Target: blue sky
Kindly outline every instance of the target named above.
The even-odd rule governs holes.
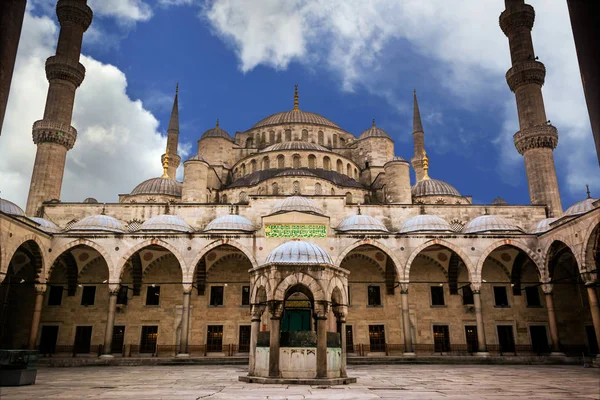
[[[86,80],[77,93],[74,123],[80,134],[75,149],[69,152],[62,200],[80,201],[91,195],[109,203],[144,179],[160,175],[160,160],[176,82],[180,83],[181,148],[184,156],[196,153],[196,140],[219,119],[222,127],[232,134],[245,130],[269,114],[293,108],[293,84],[300,84],[300,108],[321,114],[357,136],[369,126],[372,118],[394,138],[397,156],[412,157],[412,91],[417,88],[432,177],[449,182],[465,195],[472,195],[475,203],[490,203],[497,195],[514,204],[526,204],[529,200],[522,158],[512,146],[512,135],[518,128],[514,98],[503,78],[510,65],[508,42],[496,23],[504,3],[499,0],[468,0],[453,6],[439,0],[398,2],[390,0],[357,1],[291,0],[221,0],[207,1],[185,0],[120,0],[117,8],[114,0],[96,0],[88,2],[95,11],[93,26],[85,35],[82,62],[88,69]],[[555,153],[563,208],[585,197],[585,183],[589,183],[597,198],[600,194],[600,178],[564,1],[531,1],[538,14],[533,36],[537,54],[549,70],[544,91],[548,117],[560,131],[559,147]],[[42,116],[47,84],[43,75],[43,60],[55,50],[57,28],[51,0],[35,0],[29,4],[12,91],[28,92],[28,99],[12,95],[0,144],[0,171],[7,177],[1,194],[24,206],[35,149],[30,138],[31,123]],[[11,157],[18,158],[18,169]]]

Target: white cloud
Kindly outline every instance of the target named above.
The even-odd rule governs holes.
[[[117,193],[126,193],[144,179],[161,175],[160,155],[164,152],[166,138],[157,131],[159,124],[155,117],[145,109],[141,101],[130,99],[126,93],[127,81],[125,75],[116,67],[101,63],[89,57],[82,56],[81,61],[87,68],[86,78],[77,92],[72,125],[78,129],[78,138],[74,148],[68,152],[66,169],[61,198],[65,201],[80,201],[87,197],[95,197],[102,201],[117,201]],[[57,28],[48,17],[33,17],[27,12],[25,19],[3,132],[0,138],[0,188],[2,195],[24,207],[26,201],[36,149],[31,137],[32,122],[42,118],[48,84],[45,77],[44,68],[45,59],[53,53]]]
[[[517,130],[514,98],[506,86],[504,75],[510,64],[508,41],[499,28],[498,18],[504,4],[495,0],[468,0],[458,1],[436,0],[371,0],[285,0],[215,0],[203,8],[202,16],[209,21],[216,33],[234,48],[239,58],[241,71],[246,72],[261,64],[283,70],[292,62],[302,63],[308,67],[324,66],[339,75],[343,89],[353,91],[358,85],[383,97],[402,113],[411,98],[394,93],[394,81],[405,80],[407,74],[427,74],[423,81],[433,82],[446,91],[443,95],[471,112],[501,111],[507,119],[499,131],[485,132],[476,139],[494,141],[503,155],[498,170],[500,175],[523,168],[522,159],[512,145],[512,135]],[[560,142],[555,155],[561,188],[580,198],[584,180],[600,193],[600,179],[580,80],[566,3],[561,1],[531,0],[537,15],[533,33],[536,52],[549,70],[544,91],[548,117],[559,130]],[[406,68],[417,61],[424,64],[411,70]],[[420,99],[422,113],[427,99]],[[410,57],[415,54],[419,57],[418,61]]]
[[[125,23],[129,23],[149,20],[153,15],[151,7],[142,0],[88,0],[88,4],[92,9],[96,15],[114,17],[121,22]]]

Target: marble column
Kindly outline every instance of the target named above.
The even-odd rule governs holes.
[[[595,283],[586,283],[586,286],[588,294],[591,314],[592,316],[592,320],[596,337],[598,348],[600,348],[600,309],[598,301],[598,297],[596,292]],[[597,358],[600,358],[600,354],[598,354]]]
[[[280,377],[279,363],[280,341],[280,334],[281,320],[283,309],[283,301],[271,301],[269,305],[270,317],[271,324],[270,331],[270,342],[269,365],[269,377]]]
[[[403,326],[403,330],[405,349],[404,355],[415,355],[412,340],[411,327],[409,306],[408,289],[408,283],[401,283],[401,302],[402,312]]]
[[[478,342],[478,350],[476,354],[480,356],[488,356],[485,334],[485,329],[482,311],[482,307],[480,295],[480,288],[473,288],[473,297],[475,309],[476,317],[477,334]]]
[[[559,337],[558,328],[555,310],[553,300],[552,286],[548,285],[543,285],[543,289],[545,294],[546,306],[548,312],[548,316],[550,333],[552,344],[551,351],[551,355],[556,356],[565,356],[560,350],[560,344]]]
[[[328,306],[325,302],[316,310],[317,328],[317,355],[316,353],[317,378],[327,378],[327,338]]]
[[[112,358],[112,343],[115,317],[117,301],[119,290],[119,286],[114,287],[109,287],[109,303],[107,319],[105,330],[104,342],[103,349],[103,354],[99,357],[106,358]]]
[[[178,357],[184,357],[189,356],[188,349],[189,325],[190,304],[192,287],[184,288],[183,296],[182,315],[181,326],[180,343]]]
[[[255,366],[256,348],[257,344],[258,334],[260,330],[261,317],[264,310],[264,306],[254,305],[253,304],[251,312],[251,332],[249,348],[249,370],[248,375],[252,377],[255,373]]]
[[[346,325],[347,307],[342,307],[340,306],[338,311],[335,313],[337,320],[338,327],[340,335],[341,355],[340,377],[345,378],[347,377],[346,364],[347,366],[347,350],[346,346],[347,344],[346,339]]]
[[[36,348],[41,316],[42,307],[43,307],[44,294],[46,290],[46,285],[37,284],[35,287],[36,296],[34,309],[28,345],[28,349],[32,350]]]

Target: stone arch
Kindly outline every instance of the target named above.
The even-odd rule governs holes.
[[[10,248],[3,253],[5,258],[2,260],[0,273],[3,275],[3,280],[6,276],[8,269],[9,265],[12,258],[18,249],[20,247],[27,242],[31,241],[35,242],[39,249],[39,255],[41,258],[41,266],[42,268],[40,276],[45,281],[45,270],[48,264],[45,261],[45,256],[48,252],[46,248],[36,235],[31,234],[20,238],[18,244]]]
[[[341,297],[341,305],[348,305],[347,292],[345,289],[344,285],[340,278],[336,276],[331,279],[328,286],[327,291],[327,299],[333,303],[333,297],[335,289],[339,290],[339,294]]]
[[[547,278],[547,274],[542,262],[535,252],[528,247],[524,244],[517,240],[509,239],[503,239],[505,240],[500,240],[493,243],[481,254],[477,263],[476,270],[475,269],[477,278],[481,278],[481,274],[484,262],[491,253],[497,249],[503,246],[511,246],[520,250],[526,253],[533,262],[537,269],[540,277],[542,281]]]
[[[331,161],[330,157],[326,156],[323,159],[323,169],[327,171],[331,170]]]
[[[308,288],[312,294],[315,301],[324,301],[328,300],[320,283],[311,276],[300,272],[289,275],[278,284],[273,293],[273,300],[283,301],[285,300],[285,296],[289,288],[298,285],[304,286]]]
[[[142,276],[142,281],[144,281],[149,273],[155,268],[163,263],[167,260],[172,257],[174,257],[174,254],[170,253],[169,253],[162,255],[153,260],[143,269]]]
[[[48,260],[48,267],[46,272],[45,270],[45,279],[49,278],[51,271],[51,269],[55,262],[61,255],[67,251],[79,246],[86,246],[91,248],[97,251],[104,259],[107,265],[109,272],[109,280],[113,271],[113,261],[108,252],[104,247],[90,240],[86,239],[78,239],[67,243],[63,245],[56,249],[53,249],[53,257]]]
[[[584,236],[582,251],[580,257],[580,270],[585,271],[597,269],[596,265],[600,265],[600,260],[597,259],[600,257],[600,222],[594,224],[593,222]]]
[[[253,304],[262,303],[261,294],[262,296],[261,290],[264,290],[264,294],[265,298],[264,301],[268,301],[271,300],[271,294],[270,283],[268,279],[264,276],[259,276],[253,285],[250,301],[252,305]]]
[[[553,249],[556,245],[560,245],[564,246],[561,252],[566,251],[570,252],[574,259],[576,263],[578,272],[582,272],[581,264],[580,263],[576,256],[576,254],[571,246],[570,246],[564,241],[558,238],[552,241],[549,245],[546,251],[545,266],[547,273],[547,278],[550,282],[554,277],[554,267],[552,264],[552,262],[558,259],[558,254],[553,254]]]
[[[264,156],[262,160],[262,170],[266,170],[265,171],[270,169],[270,160],[268,156]]]
[[[337,158],[336,165],[336,171],[341,174],[343,174],[343,164],[342,160],[338,159]]]
[[[285,157],[283,154],[279,154],[277,157],[277,168],[281,169],[285,168]]]
[[[194,271],[197,265],[204,256],[211,250],[215,248],[223,245],[227,245],[231,246],[235,248],[241,252],[247,257],[251,264],[253,269],[258,267],[256,260],[250,251],[244,246],[240,243],[234,240],[230,239],[220,239],[212,242],[203,248],[196,256],[189,265],[189,267],[184,276],[184,282],[192,282],[194,277]]]
[[[425,249],[434,245],[438,245],[446,248],[456,253],[461,259],[467,270],[469,278],[472,283],[476,275],[472,265],[471,261],[461,248],[451,243],[441,239],[434,239],[423,243],[413,250],[409,257],[403,272],[403,274],[398,275],[405,281],[409,280],[410,269],[413,262],[416,257]]]
[[[313,169],[317,168],[316,167],[316,156],[313,154],[309,154],[308,159],[308,168]]]
[[[301,156],[298,154],[293,154],[292,159],[292,168],[297,168],[295,169],[301,168]]]
[[[436,267],[442,272],[446,280],[448,280],[449,276],[449,271],[447,271],[445,267],[436,260],[435,259],[424,254],[418,254],[417,257],[419,257],[423,258]]]
[[[98,264],[102,262],[106,262],[106,260],[101,256],[100,256],[93,259],[81,267],[81,270],[79,271],[78,278],[79,280],[86,272],[87,274],[88,270],[94,267]],[[108,276],[110,276],[110,271],[107,269]]]
[[[115,273],[109,280],[117,282],[122,274],[127,263],[134,254],[146,247],[153,246],[159,246],[172,253],[176,258],[182,272],[182,276],[186,277],[187,265],[184,259],[180,253],[175,247],[164,241],[159,239],[154,238],[152,239],[146,240],[137,244],[128,250],[120,259],[118,267],[115,271]]]
[[[370,245],[377,248],[381,251],[385,253],[393,262],[396,268],[397,273],[396,274],[398,278],[403,277],[402,264],[399,259],[394,252],[385,245],[373,239],[362,239],[364,240],[357,241],[351,244],[344,249],[336,259],[335,266],[340,267],[344,259],[350,252],[358,247],[365,245]]]

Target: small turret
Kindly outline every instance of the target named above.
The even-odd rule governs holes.
[[[209,165],[203,158],[198,155],[194,155],[184,162],[184,177],[182,191],[182,202],[187,203],[202,203],[209,202],[207,186]]]
[[[385,175],[385,188],[384,195],[385,203],[411,204],[412,198],[410,180],[410,169],[409,162],[400,157],[395,157],[390,161],[389,161],[384,165]]]

